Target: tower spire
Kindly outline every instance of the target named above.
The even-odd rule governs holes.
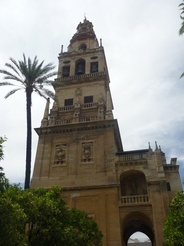
[[[47,126],[49,113],[49,110],[50,98],[47,98],[47,100],[46,104],[43,118],[41,124],[41,126]]]

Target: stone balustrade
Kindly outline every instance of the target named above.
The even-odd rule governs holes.
[[[73,76],[65,77],[58,78],[54,81],[59,82],[65,82],[73,80],[85,78],[85,79],[88,78],[98,76],[103,76],[107,74],[104,72],[95,72],[97,73],[93,73],[78,75]]]
[[[82,105],[82,109],[88,108],[97,107],[98,105],[98,103],[86,103]]]
[[[80,118],[80,122],[94,121],[96,121],[98,119],[97,116],[87,116],[89,117],[84,117]]]
[[[131,154],[129,155],[119,155],[118,157],[118,161],[122,162],[120,161],[124,162],[122,161],[127,161],[142,160],[143,158],[143,154]]]
[[[73,106],[69,106],[61,107],[59,108],[59,112],[63,112],[71,110],[74,110],[74,106],[72,105]]]
[[[149,198],[148,195],[134,195],[130,196],[122,196],[121,199],[121,204],[125,205],[136,204],[148,203],[149,202]]]

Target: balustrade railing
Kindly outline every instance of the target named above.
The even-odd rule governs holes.
[[[67,106],[59,108],[59,112],[62,112],[72,110],[74,109],[74,106],[72,104],[71,106]]]
[[[95,121],[97,120],[97,116],[91,116],[87,117],[82,117],[80,120],[80,122]]]
[[[149,202],[149,198],[148,195],[135,195],[137,196],[131,195],[133,196],[122,196],[121,199],[121,204],[127,205],[128,204],[136,204],[147,203]]]
[[[55,125],[60,125],[71,124],[72,122],[72,118],[67,119],[57,120],[55,122]]]
[[[106,74],[105,72],[95,72],[97,73],[93,73],[78,75],[73,76],[58,78],[56,80],[57,82],[66,81],[75,79],[86,78],[97,76],[107,75]]]
[[[99,105],[96,103],[86,103],[82,105],[82,108],[88,108],[97,107]]]
[[[129,155],[119,155],[118,157],[118,161],[128,161],[139,160],[143,159],[143,155],[141,154],[131,154]]]

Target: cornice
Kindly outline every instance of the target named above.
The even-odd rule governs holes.
[[[45,136],[53,134],[66,134],[74,132],[84,131],[95,130],[95,131],[98,130],[102,129],[102,130],[106,129],[110,129],[110,128],[114,130],[114,134],[117,147],[118,151],[119,152],[123,151],[122,143],[121,142],[121,138],[119,130],[118,123],[116,119],[112,119],[114,120],[103,120],[90,122],[86,122],[74,123],[66,125],[50,126],[45,127],[35,128],[35,130],[39,136]]]
[[[86,186],[70,187],[64,187],[62,188],[64,192],[65,191],[78,190],[82,190],[97,189],[112,188],[117,188],[120,186],[117,184],[112,184],[110,185],[100,185]]]
[[[106,73],[104,72],[99,72],[97,73],[93,73],[78,75],[68,77],[64,77],[55,79],[55,81],[60,83],[61,81],[62,85],[64,83],[65,85],[69,85],[85,83],[92,82],[96,81],[103,80],[107,81],[107,77],[108,78]]]
[[[103,51],[104,53],[104,49],[101,45],[99,48],[90,49],[86,49],[86,50],[82,52],[76,51],[75,50],[71,52],[66,52],[60,53],[58,58],[59,60],[65,58],[65,57],[67,58],[75,56],[81,56],[81,55],[83,56],[91,54],[95,55],[93,54],[99,53]]]

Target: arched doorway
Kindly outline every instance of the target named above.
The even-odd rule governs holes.
[[[141,232],[136,232],[132,234],[128,240],[127,246],[152,246],[152,243],[149,237],[145,234]]]
[[[140,215],[142,214],[137,215],[137,213],[134,213],[125,222],[123,226],[123,245],[128,246],[128,241],[131,236],[132,235],[136,232],[141,232],[145,234],[150,240],[151,241],[151,245],[154,246],[154,235],[151,223],[150,222],[150,221],[143,216]]]

